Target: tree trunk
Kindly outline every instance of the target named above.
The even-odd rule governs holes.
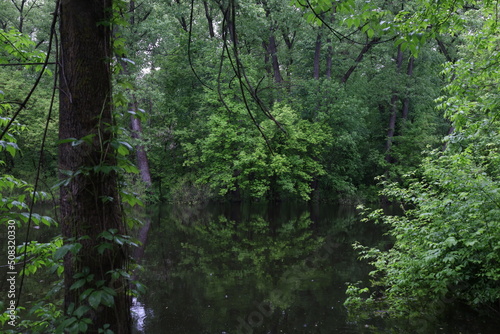
[[[180,15],[182,16],[178,17],[179,22],[181,25],[182,29],[186,32],[188,32],[188,25],[186,20],[184,16]],[[181,4],[180,0],[175,0],[175,4],[176,2],[179,6]]]
[[[60,188],[60,216],[62,232],[66,245],[79,242],[82,247],[76,254],[67,253],[64,260],[64,283],[65,287],[64,304],[65,314],[81,305],[91,305],[89,297],[82,299],[82,293],[88,289],[102,292],[93,295],[92,307],[84,313],[84,317],[93,320],[86,332],[95,333],[107,323],[114,333],[131,333],[129,301],[127,294],[127,283],[121,278],[112,279],[110,271],[124,269],[127,262],[126,252],[123,246],[113,243],[110,248],[99,252],[97,247],[106,240],[101,237],[101,233],[112,229],[119,234],[125,233],[117,187],[117,175],[111,166],[116,166],[116,159],[110,142],[113,138],[113,134],[109,127],[113,124],[111,96],[112,96],[110,62],[112,53],[110,25],[102,22],[109,22],[112,14],[112,0],[73,0],[61,2],[60,23],[60,97],[59,138],[62,140],[72,138],[88,138],[82,142],[63,143],[59,147],[59,167],[66,179],[70,174],[69,183]],[[75,288],[83,278],[88,278],[82,286]],[[114,294],[108,293],[102,287],[111,288]],[[98,295],[102,297],[99,303],[95,303]]]
[[[208,5],[207,1],[203,1],[205,11],[205,15],[208,23],[209,35],[212,39],[213,37],[214,39],[215,35],[212,16],[210,12],[210,9]]]
[[[447,47],[446,46],[443,42],[442,40],[437,37],[436,36],[436,40],[438,44],[440,52],[443,54],[448,62],[455,62],[455,60],[451,57]]]
[[[342,83],[346,83],[349,78],[362,60],[365,54],[379,41],[380,41],[380,38],[376,37],[366,44],[364,46],[355,60],[354,64],[350,67],[344,75],[341,80]]]
[[[137,166],[140,172],[141,178],[147,187],[150,187],[152,183],[147,154],[142,144],[138,144],[136,147],[136,154]],[[142,127],[140,119],[138,117],[131,115],[131,122],[132,138],[139,140],[141,139],[142,131]],[[131,105],[132,108],[137,114],[139,111],[137,107],[137,102],[135,101],[135,97],[133,97],[134,101]]]
[[[274,76],[274,81],[277,83],[281,83],[283,80],[280,71],[280,67],[277,54],[277,46],[274,34],[272,33],[269,38],[269,44],[268,48],[270,56],[271,56],[271,60]]]

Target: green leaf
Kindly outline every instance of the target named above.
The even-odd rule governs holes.
[[[102,296],[102,301],[101,299],[102,304],[108,307],[113,307],[114,305],[114,299],[113,295],[107,293],[103,293]]]
[[[102,290],[97,290],[90,294],[88,300],[91,307],[92,305],[92,308],[97,309],[98,307],[101,303],[101,301],[103,294]]]
[[[66,244],[68,245],[64,245],[58,249],[54,253],[53,258],[56,262],[57,261],[61,259],[72,249],[73,245],[71,244]]]
[[[374,34],[374,30],[372,29],[368,29],[366,32],[368,37],[371,38],[373,38]]]
[[[84,314],[90,310],[90,307],[86,305],[81,305],[75,310],[73,314],[77,316],[79,318],[81,318]]]
[[[97,248],[99,254],[103,254],[107,249],[111,250],[113,249],[113,245],[111,243],[107,242],[103,242],[102,244],[101,242]]]
[[[86,280],[84,279],[80,279],[78,280],[74,283],[71,285],[70,290],[74,290],[82,287],[86,282]]]
[[[80,323],[79,321],[78,329],[80,332],[85,333],[87,332],[88,327],[87,323],[86,323],[82,321]]]

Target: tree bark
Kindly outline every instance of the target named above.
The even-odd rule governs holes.
[[[216,37],[215,36],[214,28],[213,24],[213,20],[212,16],[210,12],[210,9],[208,5],[207,1],[203,1],[205,11],[205,15],[208,23],[209,35],[212,38]]]
[[[112,278],[110,272],[125,268],[127,259],[124,247],[113,243],[110,249],[99,252],[97,247],[106,240],[101,237],[101,233],[112,229],[119,234],[125,233],[117,187],[117,175],[112,166],[116,166],[116,160],[112,146],[113,134],[109,128],[113,123],[110,59],[112,54],[110,25],[102,23],[110,21],[112,10],[112,0],[72,0],[61,2],[60,13],[60,95],[59,138],[62,140],[72,138],[80,139],[87,138],[85,141],[59,144],[59,166],[64,178],[70,177],[68,183],[60,188],[60,217],[63,236],[67,245],[77,243],[81,244],[81,249],[76,254],[68,253],[64,260],[64,284],[65,288],[64,303],[65,313],[69,312],[72,306],[90,305],[89,298],[81,299],[82,293],[89,288],[98,291],[104,287],[110,288],[114,291],[113,302],[106,306],[101,302],[96,309],[91,307],[83,316],[93,321],[86,332],[95,333],[107,323],[114,333],[131,333],[131,323],[127,283],[121,278]],[[71,289],[72,285],[81,279],[76,273],[89,279],[81,287]]]
[[[277,46],[276,42],[275,35],[272,33],[269,38],[269,43],[268,47],[269,53],[271,57],[271,61],[274,75],[274,80],[276,83],[280,83],[283,81],[280,70],[280,67],[277,54]]]

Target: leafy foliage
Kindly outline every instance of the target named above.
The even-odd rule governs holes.
[[[285,194],[297,195],[308,200],[311,190],[310,184],[316,176],[323,174],[324,170],[319,160],[320,149],[328,144],[328,127],[319,123],[314,123],[300,119],[298,114],[289,107],[276,105],[273,111],[274,120],[264,120],[259,124],[263,137],[249,121],[245,110],[233,108],[234,115],[226,113],[212,114],[209,118],[207,125],[209,133],[206,138],[200,139],[193,145],[185,145],[188,157],[185,164],[189,166],[195,164],[201,166],[203,171],[198,180],[202,184],[206,183],[219,190],[219,194],[223,195],[230,191],[242,190],[252,197],[262,197],[273,190],[277,190]]]
[[[465,37],[471,42],[462,48],[461,60],[448,66],[445,72],[451,79],[446,89],[447,95],[440,99],[441,106],[455,127],[455,131],[448,137],[446,150],[430,152],[420,168],[406,177],[402,185],[385,182],[383,194],[401,203],[404,213],[400,216],[384,215],[381,210],[372,212],[369,217],[389,225],[395,241],[394,247],[389,252],[357,246],[361,250],[362,258],[371,259],[375,269],[372,273],[375,285],[386,299],[382,302],[392,315],[398,316],[417,315],[424,309],[440,306],[435,301],[444,300],[466,304],[478,310],[495,310],[500,298],[499,280],[500,272],[498,267],[500,244],[499,150],[498,98],[491,93],[491,88],[498,86],[497,67],[489,65],[498,62],[498,54],[492,51],[498,48],[498,28],[494,16],[488,16],[490,9],[486,8],[477,13],[487,19],[478,31]],[[370,305],[376,301],[374,295],[367,300]],[[358,303],[360,299],[352,298],[347,303]]]

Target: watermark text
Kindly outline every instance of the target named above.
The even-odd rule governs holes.
[[[9,220],[7,227],[7,277],[6,279],[8,283],[7,288],[7,311],[10,319],[7,323],[12,326],[16,326],[16,281],[17,277],[16,264],[16,222],[13,220]]]

